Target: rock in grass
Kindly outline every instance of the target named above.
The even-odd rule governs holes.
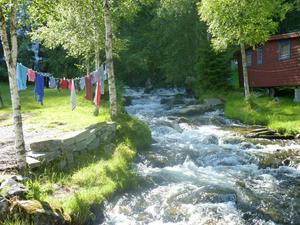
[[[44,202],[40,202],[36,200],[27,200],[19,201],[21,200],[17,200],[12,203],[11,210],[13,214],[17,214],[23,218],[29,218],[29,220],[33,222],[34,225],[54,225],[52,224],[59,225],[64,225],[69,224],[70,220],[70,218],[64,215],[63,211],[58,209],[53,209],[48,203]]]
[[[24,185],[18,182],[14,179],[12,178],[8,178],[3,182],[1,183],[0,190],[3,195],[10,198],[16,196],[21,197],[19,198],[24,198],[26,193],[27,193],[27,190]]]
[[[8,215],[9,211],[9,204],[7,200],[2,196],[0,196],[0,220],[2,220],[7,219],[3,217],[6,217]]]

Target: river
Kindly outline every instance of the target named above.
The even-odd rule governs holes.
[[[127,88],[124,94],[132,99],[131,105],[125,107],[128,113],[146,122],[151,128],[153,139],[153,143],[150,150],[140,152],[136,161],[135,167],[140,179],[139,185],[107,202],[104,209],[104,225],[140,225],[144,224],[157,225],[249,225],[300,224],[300,169],[292,166],[276,166],[271,168],[261,166],[261,159],[258,154],[267,154],[287,148],[300,148],[298,144],[291,142],[283,146],[277,143],[268,142],[252,144],[234,130],[248,128],[243,125],[225,118],[221,110],[215,111],[192,117],[186,117],[176,116],[179,109],[195,103],[195,99],[185,95],[185,91],[178,89],[159,89],[146,94],[143,89],[131,89]],[[172,98],[178,100],[170,102]]]

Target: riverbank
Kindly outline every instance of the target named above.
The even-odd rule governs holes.
[[[287,136],[295,136],[300,133],[300,104],[294,103],[293,99],[285,97],[281,97],[274,99],[264,96],[259,96],[254,94],[248,102],[244,102],[243,94],[242,90],[238,91],[232,91],[224,93],[209,93],[204,96],[207,97],[217,97],[221,99],[225,102],[225,116],[231,119],[238,120],[244,124],[265,126],[269,129],[274,130],[282,135]]]
[[[10,218],[3,222],[4,225],[15,225],[36,224],[37,218],[47,220],[44,224],[55,224],[50,220],[56,217],[47,216],[49,210],[39,208],[40,206],[36,201],[49,204],[54,212],[64,217],[63,223],[54,223],[57,224],[90,224],[97,219],[96,210],[98,216],[103,202],[114,194],[136,184],[136,177],[131,165],[136,155],[137,151],[148,147],[151,142],[151,134],[149,128],[143,123],[136,119],[132,118],[123,113],[116,122],[117,126],[116,138],[113,143],[108,143],[105,147],[81,156],[74,167],[64,172],[58,172],[50,169],[46,169],[29,175],[30,179],[23,182],[27,190],[25,195],[25,199],[11,199],[11,207],[14,206],[17,212]],[[45,211],[44,218],[41,214],[41,210]],[[31,208],[28,214],[28,208]]]
[[[37,170],[28,172],[24,177],[10,175],[1,174],[0,181],[0,223],[4,225],[26,225],[30,224],[37,225],[41,224],[46,225],[74,224],[78,225],[91,223],[96,220],[101,218],[101,206],[105,200],[111,197],[116,193],[136,184],[136,177],[132,167],[137,151],[145,149],[151,144],[151,132],[146,125],[122,112],[116,123],[116,134],[114,140],[101,144],[100,148],[92,149],[78,155],[71,166],[63,171],[54,168],[52,164],[47,162],[44,166]],[[45,97],[43,107],[33,100],[33,87],[29,86],[27,90],[19,93],[21,97],[24,132],[30,131],[34,135],[40,137],[41,132],[51,135],[55,133],[57,135],[82,129],[103,122],[111,121],[109,114],[109,105],[104,95],[99,116],[94,116],[94,105],[84,99],[84,92],[78,92],[77,97],[77,106],[74,112],[70,110],[70,94],[68,90],[59,92],[52,89],[45,89]],[[0,135],[2,130],[8,137],[7,130],[11,123],[11,106],[8,85],[0,82],[1,95],[4,101],[4,108],[0,108]],[[122,106],[119,106],[121,112]]]

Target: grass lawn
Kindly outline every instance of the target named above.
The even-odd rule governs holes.
[[[278,101],[266,96],[259,97],[255,97],[255,93],[251,98],[251,104],[244,101],[243,89],[238,90],[230,90],[226,92],[208,92],[204,95],[201,96],[201,99],[217,97],[225,101],[225,113],[226,117],[233,119],[238,120],[246,124],[255,125],[262,125],[272,129],[276,130],[280,133],[286,135],[295,135],[300,133],[300,104],[294,103],[292,97],[280,97]]]
[[[55,89],[45,89],[44,101],[44,105],[42,106],[34,100],[34,85],[29,85],[26,91],[20,91],[23,120],[25,125],[33,125],[33,128],[39,129],[44,128],[58,128],[65,131],[82,129],[83,128],[96,123],[110,120],[108,102],[103,100],[99,116],[94,116],[93,113],[95,108],[90,101],[85,100],[84,96],[85,92],[83,91],[77,94],[77,106],[75,110],[71,112],[70,99],[70,94],[69,90],[63,90],[59,92]],[[5,107],[0,109],[0,126],[12,125],[11,106],[9,88],[7,83],[0,83],[0,92],[1,92]]]
[[[264,125],[269,128],[274,129],[285,135],[294,135],[300,133],[300,104],[294,103],[292,98],[279,98],[279,101],[275,101],[275,100],[268,97],[251,97],[251,104],[247,103],[243,100],[243,96],[242,92],[233,92],[228,94],[225,98],[226,103],[225,108],[225,115],[230,118],[239,120],[247,124],[251,124]]]

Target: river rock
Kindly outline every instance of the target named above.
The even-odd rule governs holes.
[[[27,192],[27,190],[24,185],[18,182],[12,178],[8,178],[3,182],[1,183],[0,190],[3,195],[3,192],[6,196],[4,197],[9,197],[17,196],[23,198]]]
[[[132,99],[134,99],[130,96],[124,96],[124,102],[125,106],[128,106],[132,104]]]
[[[202,142],[205,144],[211,144],[218,145],[219,143],[218,137],[214,135],[210,135],[206,137],[205,137]]]
[[[172,105],[176,105],[185,104],[185,96],[180,94],[175,96],[169,97],[165,97],[161,99],[160,103],[163,104]]]
[[[2,196],[0,196],[0,220],[6,219],[4,218],[9,212],[9,204],[7,200]]]
[[[206,105],[215,107],[217,106],[221,106],[225,103],[221,102],[223,101],[217,98],[210,98],[208,99],[204,99],[204,102]]]
[[[204,104],[200,105],[193,105],[187,106],[181,109],[177,112],[177,115],[184,116],[190,116],[202,114],[206,112],[208,112],[214,110],[214,107],[207,105]]]

